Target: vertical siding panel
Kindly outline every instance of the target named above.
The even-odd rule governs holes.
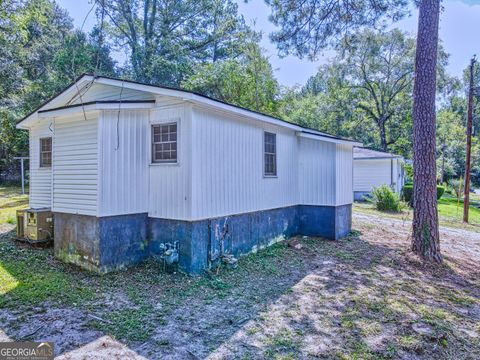
[[[336,167],[335,144],[304,138],[299,138],[298,156],[299,160],[298,178],[300,203],[308,205],[335,205],[335,189]]]
[[[178,164],[155,164],[149,166],[149,203],[148,208],[149,216],[161,218],[188,220],[191,218],[191,205],[190,207],[192,188],[192,176],[189,167],[192,166],[192,155],[190,142],[192,141],[191,122],[188,105],[171,105],[162,102],[162,106],[152,109],[146,137],[150,148],[150,128],[151,124],[160,123],[169,123],[173,121],[178,121]]]
[[[148,124],[148,110],[121,110],[118,125],[119,142],[117,138],[117,128],[118,110],[104,111],[102,122],[102,142],[101,147],[103,161],[102,162],[102,205],[101,216],[109,216],[136,213],[143,213],[148,211],[148,159],[145,151],[146,131]]]
[[[353,199],[353,184],[352,180],[353,174],[353,147],[349,145],[337,144],[336,147],[336,205],[343,205],[347,204],[352,203]]]
[[[193,119],[195,133],[199,138],[194,141],[193,162],[201,165],[193,165],[193,171],[192,178],[196,183],[194,187],[192,213],[196,219],[200,219],[232,214],[296,205],[299,201],[295,190],[297,186],[297,140],[294,132],[277,126],[264,124],[254,120],[240,119],[227,114],[198,108],[194,108]],[[277,156],[278,178],[263,178],[263,134],[265,130],[275,132],[277,136]]]

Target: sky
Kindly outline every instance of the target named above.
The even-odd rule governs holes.
[[[444,0],[443,5],[443,10],[440,21],[440,38],[446,51],[450,55],[449,64],[447,70],[452,75],[461,77],[463,71],[468,65],[471,57],[475,54],[480,55],[480,0]],[[242,0],[237,0],[239,7],[239,11],[244,17],[248,24],[264,34],[260,45],[265,49],[274,69],[276,77],[280,84],[286,86],[303,85],[309,77],[315,74],[319,66],[325,63],[333,53],[327,51],[314,62],[305,59],[301,59],[291,56],[284,58],[278,58],[276,47],[269,40],[269,34],[276,28],[268,19],[270,10],[263,0],[250,0],[246,3]],[[67,10],[73,19],[76,27],[80,28],[88,12],[92,6],[92,2],[88,0],[56,0],[60,5]],[[415,36],[417,30],[418,10],[412,7],[411,16],[392,25],[410,33]],[[93,11],[87,18],[83,30],[88,32],[96,22],[95,15]]]

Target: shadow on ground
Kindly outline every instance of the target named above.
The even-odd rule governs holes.
[[[405,250],[408,246],[409,224],[366,216],[355,220],[356,231],[346,239],[334,242],[311,238],[300,238],[301,249],[282,243],[241,259],[236,270],[220,269],[201,278],[194,278],[179,274],[165,274],[158,263],[148,262],[136,268],[103,276],[95,276],[56,261],[51,250],[32,250],[12,245],[11,233],[3,234],[0,244],[0,279],[7,279],[0,287],[0,319],[4,333],[12,339],[47,340],[56,342],[57,353],[75,357],[85,353],[78,349],[107,335],[126,345],[137,356],[162,359],[221,358],[373,358],[480,358],[479,330],[480,312],[480,295],[478,267],[480,252],[475,236],[459,238],[457,230],[442,230],[446,266],[426,267]],[[119,347],[111,346],[112,357]]]

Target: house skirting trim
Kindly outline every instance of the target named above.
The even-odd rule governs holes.
[[[371,192],[369,191],[354,191],[354,201],[365,201],[367,200],[369,195],[371,195]]]
[[[91,271],[105,272],[137,264],[150,257],[161,258],[165,251],[166,245],[178,249],[178,267],[189,274],[199,274],[217,265],[226,254],[237,258],[242,255],[268,246],[296,235],[317,236],[329,239],[338,239],[348,234],[351,229],[351,204],[340,206],[320,206],[300,205],[248,213],[197,221],[187,221],[153,218],[148,217],[146,213],[140,214],[100,217],[59,213],[54,213],[54,239],[55,255],[63,261],[76,264]]]

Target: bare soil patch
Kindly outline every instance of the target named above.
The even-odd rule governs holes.
[[[241,259],[237,269],[221,269],[201,278],[194,278],[179,274],[165,274],[158,263],[148,262],[135,268],[103,276],[96,276],[56,261],[50,249],[33,250],[20,247],[12,243],[11,227],[3,226],[0,242],[0,269],[11,285],[0,293],[0,335],[11,339],[46,340],[55,342],[57,354],[69,359],[91,358],[208,359],[268,358],[297,359],[323,358],[340,359],[480,359],[480,235],[476,233],[460,229],[441,228],[442,248],[446,263],[441,266],[426,266],[409,252],[410,222],[364,214],[354,216],[354,230],[348,238],[336,242],[315,238],[297,238],[289,247],[287,241]],[[51,278],[59,287],[48,283]]]

